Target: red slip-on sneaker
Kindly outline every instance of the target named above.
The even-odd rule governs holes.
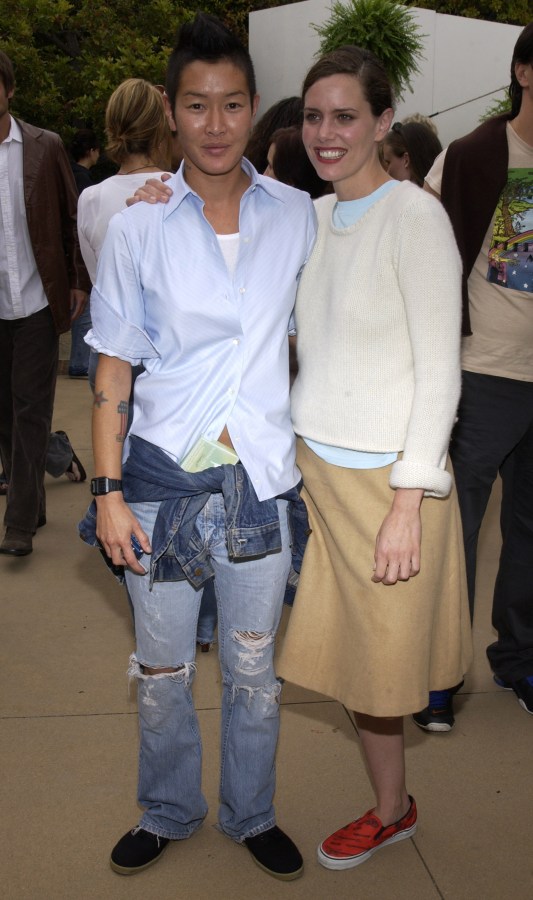
[[[417,826],[417,813],[416,804],[413,798],[409,796],[410,806],[406,814],[398,821],[385,827],[372,809],[364,815],[340,829],[328,837],[318,848],[318,860],[320,864],[329,869],[340,870],[354,867],[364,862],[378,850],[388,845],[411,837],[415,834]]]

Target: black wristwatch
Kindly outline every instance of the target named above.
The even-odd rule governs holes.
[[[99,496],[107,494],[111,492],[122,490],[122,480],[105,477],[92,478],[90,484],[90,489],[93,496]]]

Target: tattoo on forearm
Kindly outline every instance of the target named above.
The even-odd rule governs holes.
[[[127,429],[128,407],[128,401],[120,401],[118,405],[117,410],[120,416],[120,432],[116,436],[117,442],[124,442],[126,434]]]
[[[98,391],[100,392],[95,393],[94,398],[93,405],[98,408],[101,408],[102,404],[109,401],[105,397],[103,391]]]

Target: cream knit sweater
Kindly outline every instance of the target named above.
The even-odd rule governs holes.
[[[427,495],[446,496],[452,484],[444,465],[460,392],[461,265],[449,218],[437,200],[405,180],[379,199],[355,225],[341,230],[331,225],[335,196],[328,195],[315,202],[319,225],[316,245],[302,275],[296,303],[299,372],[291,394],[293,423],[296,433],[326,444],[369,452],[404,451],[391,470],[390,487],[423,488]]]

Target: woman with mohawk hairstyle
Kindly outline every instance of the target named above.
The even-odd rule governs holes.
[[[112,219],[101,254],[92,300],[93,330],[88,340],[100,355],[97,373],[93,429],[98,540],[114,564],[123,566],[134,610],[137,645],[128,670],[138,683],[140,735],[139,801],[145,810],[138,825],[123,836],[111,853],[111,866],[117,874],[136,874],[154,863],[169,843],[190,837],[202,824],[208,811],[201,787],[201,741],[191,690],[195,672],[196,628],[202,585],[215,574],[219,624],[219,651],[223,683],[219,830],[248,848],[256,864],[278,879],[291,880],[303,873],[303,860],[294,842],[277,826],[273,803],[280,686],[273,668],[274,645],[291,559],[288,519],[289,505],[299,502],[299,481],[289,403],[288,331],[299,275],[315,240],[315,214],[308,195],[258,174],[243,157],[258,103],[253,66],[247,50],[217,19],[202,13],[181,29],[167,69],[166,109],[183,151],[183,163],[169,183],[173,192],[166,205],[139,203]],[[132,367],[141,361],[146,369],[136,380],[133,420],[126,447],[120,412],[129,397]]]

